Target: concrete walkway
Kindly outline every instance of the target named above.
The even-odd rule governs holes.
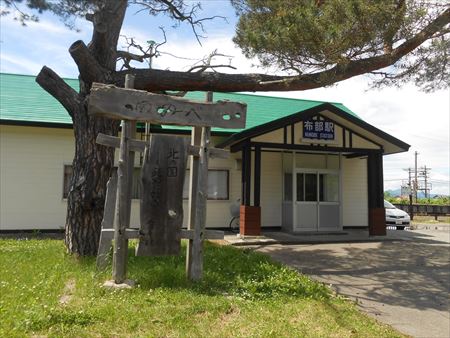
[[[257,242],[254,238],[252,248],[268,254],[276,260],[291,266],[321,282],[328,284],[340,294],[355,300],[362,309],[379,320],[393,326],[401,332],[416,337],[450,337],[450,305],[449,301],[450,291],[450,235],[449,231],[424,230],[404,231],[388,230],[388,236],[381,238],[370,238],[364,233],[325,235],[299,239],[299,244],[292,241],[291,235],[280,238],[269,234],[267,242]],[[246,238],[247,243],[239,245],[251,244],[250,239]],[[345,239],[350,240],[346,244]]]
[[[368,230],[351,229],[338,232],[324,232],[320,233],[316,232],[298,234],[288,233],[280,231],[264,231],[261,236],[249,236],[241,237],[240,235],[230,232],[226,233],[224,239],[226,243],[236,246],[267,245],[280,244],[290,245],[297,244],[316,244],[327,243],[372,242],[402,240],[402,235],[395,232],[390,233],[389,236],[369,236]]]

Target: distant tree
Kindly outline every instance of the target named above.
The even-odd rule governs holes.
[[[277,64],[281,69],[292,74],[281,73],[277,75],[255,74],[228,74],[206,71],[212,64],[205,64],[195,71],[183,72],[154,69],[135,69],[130,66],[130,60],[143,61],[155,56],[153,49],[137,48],[143,53],[135,55],[127,50],[119,50],[117,45],[125,14],[129,5],[138,6],[152,15],[164,14],[176,22],[188,23],[197,37],[197,32],[202,30],[204,21],[211,18],[197,18],[201,5],[181,0],[0,0],[5,5],[1,14],[6,15],[13,9],[19,9],[18,20],[25,24],[29,20],[38,20],[37,16],[20,11],[20,3],[37,12],[50,11],[60,16],[69,27],[74,27],[72,18],[84,18],[93,24],[93,34],[89,44],[77,40],[68,49],[79,70],[80,91],[76,92],[48,67],[44,66],[37,77],[36,81],[65,107],[72,119],[75,138],[75,154],[66,221],[65,243],[69,252],[80,255],[93,255],[97,252],[107,181],[113,171],[114,150],[96,145],[95,140],[98,133],[117,135],[120,123],[103,118],[95,118],[87,114],[87,101],[92,83],[99,82],[123,86],[126,74],[135,74],[135,88],[159,92],[170,90],[188,91],[192,90],[213,91],[281,91],[304,90],[326,86],[361,74],[372,73],[381,76],[383,82],[395,82],[413,79],[426,90],[441,88],[448,85],[448,39],[450,16],[449,4],[445,2],[389,0],[384,1],[356,0],[341,1],[337,0],[308,1],[292,0],[231,0],[240,17],[235,40],[247,56],[258,56],[264,65]],[[118,58],[123,61],[124,69],[117,70]]]

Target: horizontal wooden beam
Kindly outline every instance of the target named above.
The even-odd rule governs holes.
[[[320,146],[299,145],[293,144],[272,143],[266,142],[251,142],[249,146],[255,147],[253,146],[258,146],[262,148],[277,149],[308,151],[323,152],[336,152],[358,154],[383,153],[383,149],[377,149],[355,148],[342,147]]]
[[[345,158],[349,159],[358,158],[367,158],[368,154],[363,154],[357,153],[355,154],[351,154],[345,155]]]
[[[126,239],[135,239],[139,238],[139,231],[140,230],[136,229],[127,228],[125,231],[125,235]],[[107,228],[101,230],[102,238],[104,238],[106,240],[112,240],[114,237],[114,228]]]
[[[230,152],[226,150],[217,148],[208,148],[209,155],[211,158],[215,158],[228,159],[230,156]],[[188,149],[189,153],[189,155],[194,155],[192,156],[198,157],[200,153],[201,148],[198,146],[190,145]]]
[[[218,239],[224,239],[224,233],[223,231],[215,230],[205,230],[204,239],[211,239],[209,240]],[[192,230],[182,229],[182,238],[187,239],[189,239],[193,240],[194,238],[194,230]]]
[[[383,149],[357,148],[343,147],[317,146],[304,145],[290,144],[278,143],[260,142],[251,142],[250,145],[252,147],[259,146],[266,149],[292,150],[306,151],[325,152],[340,152],[345,153],[354,154],[355,156],[366,155],[370,153],[383,153]],[[240,142],[230,147],[230,151],[233,153],[242,150],[246,143],[244,142]]]
[[[113,136],[100,133],[97,136],[96,143],[101,145],[118,148],[120,147],[120,138]],[[229,151],[223,149],[213,148],[208,148],[210,157],[215,158],[227,159],[230,155]],[[137,152],[144,152],[146,144],[146,141],[138,140],[134,139],[130,139],[129,142],[130,150]],[[193,156],[198,157],[200,152],[200,147],[198,146],[188,145],[188,154]]]
[[[208,102],[197,102],[167,95],[156,94],[138,90],[121,88],[109,85],[94,83],[92,87],[89,99],[89,114],[115,119],[139,121],[161,124],[205,127],[205,126],[236,129],[245,128],[247,104],[243,103],[226,101]]]
[[[204,239],[209,239],[213,240],[218,239],[224,239],[224,232],[217,230],[206,230],[204,235]],[[128,228],[125,232],[125,237],[128,239],[139,239],[139,229]],[[194,235],[194,230],[181,229],[181,238],[186,239],[193,239]],[[114,236],[114,229],[113,228],[109,229],[102,229],[102,235],[107,241],[108,239],[112,240]]]
[[[120,138],[118,137],[113,136],[104,134],[103,133],[99,133],[96,139],[96,143],[102,145],[116,148],[120,148]],[[129,141],[129,145],[130,151],[140,152],[144,152],[146,144],[146,142],[141,140],[131,139]]]

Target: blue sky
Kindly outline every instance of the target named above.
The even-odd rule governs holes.
[[[411,145],[409,153],[385,156],[384,160],[385,180],[385,189],[398,189],[407,175],[403,168],[414,167],[414,150],[419,152],[418,165],[430,167],[434,194],[450,194],[450,148],[449,132],[450,128],[450,94],[448,89],[427,94],[420,91],[412,85],[406,85],[401,88],[387,88],[380,90],[369,90],[368,77],[360,76],[343,82],[332,87],[313,90],[283,93],[266,93],[270,95],[338,102],[342,102],[366,121]],[[187,70],[197,60],[207,55],[216,49],[221,53],[231,56],[219,59],[217,63],[226,64],[231,63],[238,70],[223,69],[224,72],[246,73],[251,72],[269,72],[257,66],[257,60],[247,60],[231,40],[236,22],[234,11],[227,0],[202,1],[203,12],[202,16],[208,17],[216,15],[227,16],[228,23],[221,19],[205,22],[207,39],[202,39],[201,47],[186,24],[172,29],[173,22],[162,16],[156,18],[144,13],[135,14],[136,10],[132,8],[128,9],[122,33],[143,43],[149,40],[162,41],[162,35],[158,27],[165,26],[168,41],[160,50],[167,53],[153,61],[153,67],[162,69]],[[75,41],[80,39],[88,43],[91,35],[91,24],[83,20],[77,20],[77,26],[82,32],[69,31],[55,16],[45,14],[38,23],[30,23],[27,27],[23,27],[13,20],[12,16],[1,17],[0,34],[0,72],[36,75],[44,64],[49,66],[62,76],[74,78],[78,75],[76,66],[68,52],[69,46]],[[121,40],[118,47],[125,47],[125,42]],[[185,59],[172,57],[168,54],[180,56]]]

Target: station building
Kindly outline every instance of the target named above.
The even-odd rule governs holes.
[[[247,103],[247,120],[245,129],[233,130],[212,128],[213,146],[229,150],[231,154],[228,159],[210,159],[208,182],[207,228],[227,228],[231,220],[230,208],[240,205],[240,232],[244,235],[257,235],[266,228],[278,228],[288,232],[308,233],[315,232],[339,232],[347,228],[367,228],[371,235],[384,235],[386,231],[383,198],[383,156],[408,151],[409,145],[364,121],[341,103],[326,102],[232,93],[213,93],[214,100],[227,100]],[[0,230],[51,230],[64,228],[65,219],[75,145],[71,119],[63,107],[37,84],[33,75],[0,74]],[[139,226],[139,169],[143,159],[136,155],[131,225]],[[151,133],[190,135],[190,128],[152,125]],[[204,101],[205,93],[193,92],[187,98]],[[78,89],[78,79],[65,79],[73,88]],[[145,129],[138,130],[138,137],[144,139]],[[185,198],[188,189],[185,179]],[[187,198],[183,204],[187,211]]]

